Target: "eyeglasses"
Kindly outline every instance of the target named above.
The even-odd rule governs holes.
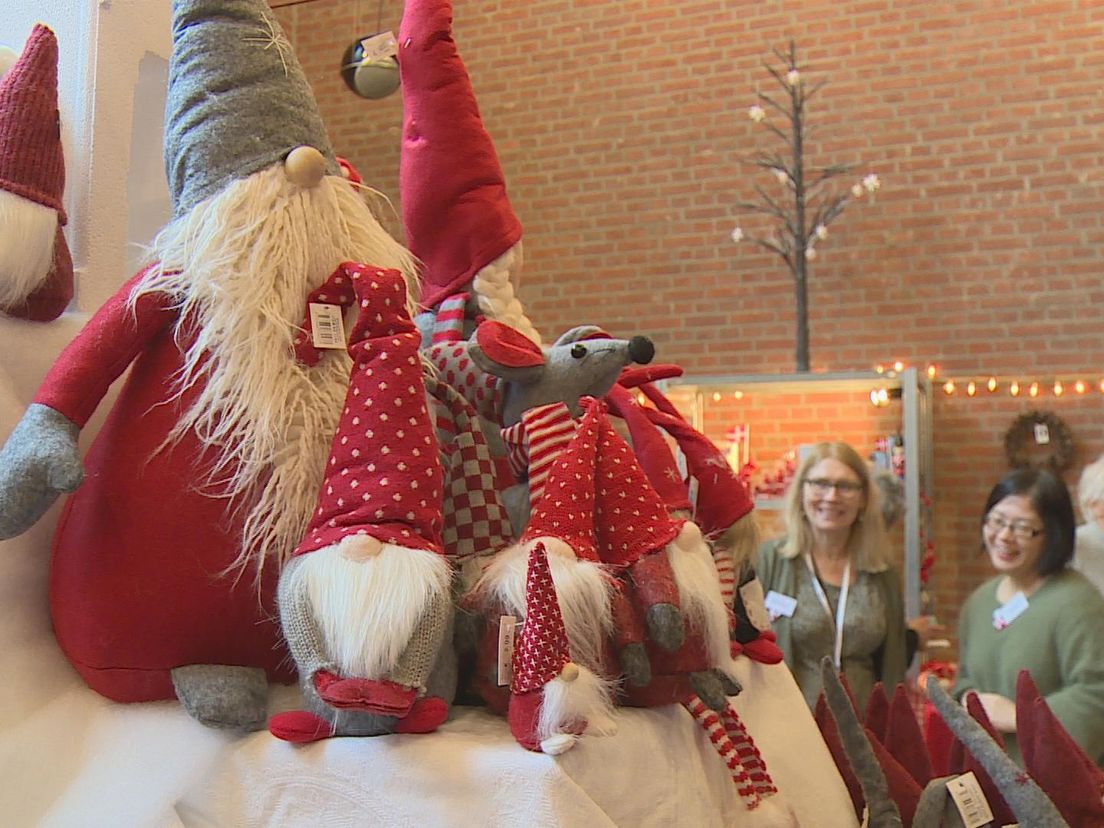
[[[842,497],[852,497],[858,495],[864,488],[863,484],[845,480],[835,481],[823,478],[804,479],[804,484],[817,496],[824,496],[834,489]]]
[[[1024,541],[1029,541],[1042,534],[1044,530],[1033,525],[1029,521],[1019,520],[1008,521],[996,514],[991,513],[984,519],[984,526],[995,534],[999,534],[1006,529],[1010,529],[1017,540]]]

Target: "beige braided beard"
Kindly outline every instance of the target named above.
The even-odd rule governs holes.
[[[183,349],[183,366],[173,386],[178,394],[194,388],[198,396],[165,440],[168,445],[190,431],[217,459],[196,484],[204,494],[238,504],[232,518],[242,526],[240,554],[226,568],[240,575],[251,567],[258,582],[268,560],[282,563],[301,539],[315,504],[329,447],[343,404],[349,376],[349,360],[345,351],[327,351],[316,367],[308,368],[295,361],[292,341],[305,316],[308,292],[323,283],[342,260],[360,261],[402,270],[412,286],[416,267],[410,254],[390,237],[375,218],[363,197],[342,179],[328,176],[316,188],[302,189],[288,182],[279,164],[231,184],[164,228],[151,246],[151,260],[158,262],[135,288],[130,303],[146,292],[169,294],[178,309],[177,340]]]

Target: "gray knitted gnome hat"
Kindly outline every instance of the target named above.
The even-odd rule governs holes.
[[[327,173],[340,174],[312,92],[302,69],[280,25],[263,0],[173,0],[172,49],[170,61],[164,137],[164,156],[175,218],[235,180],[247,177],[283,159],[296,146],[309,145],[319,150],[327,158]]]

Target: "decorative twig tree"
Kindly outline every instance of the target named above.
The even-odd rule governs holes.
[[[772,197],[761,185],[754,186],[759,201],[739,203],[740,209],[769,216],[777,222],[768,238],[747,233],[738,225],[732,232],[732,239],[737,242],[746,239],[775,253],[784,260],[794,279],[796,295],[796,366],[798,371],[809,371],[809,359],[807,285],[809,262],[816,258],[816,244],[828,237],[828,228],[851,200],[876,191],[881,184],[876,174],[869,174],[841,194],[829,194],[825,185],[831,180],[851,172],[850,164],[832,164],[821,168],[807,167],[804,155],[806,139],[812,130],[806,123],[806,105],[826,81],[807,86],[798,65],[795,45],[791,40],[788,55],[774,48],[773,53],[782,65],[782,70],[765,63],[765,67],[784,92],[780,102],[767,94],[757,91],[757,101],[748,110],[748,117],[769,130],[788,149],[788,153],[758,151],[747,163],[771,173],[788,192],[790,198]],[[788,122],[788,132],[771,123],[768,110],[773,110]]]

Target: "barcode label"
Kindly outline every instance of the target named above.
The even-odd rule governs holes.
[[[498,651],[498,686],[508,685],[512,680],[512,661],[515,643],[515,638],[517,623],[517,618],[513,616],[502,615],[499,622]]]
[[[312,332],[312,340],[314,347],[321,349],[342,349],[346,347],[342,312],[342,308],[337,305],[316,303],[309,303],[309,310]]]
[[[947,789],[958,810],[966,828],[979,828],[993,822],[993,815],[974,773],[970,771],[947,782]]]

